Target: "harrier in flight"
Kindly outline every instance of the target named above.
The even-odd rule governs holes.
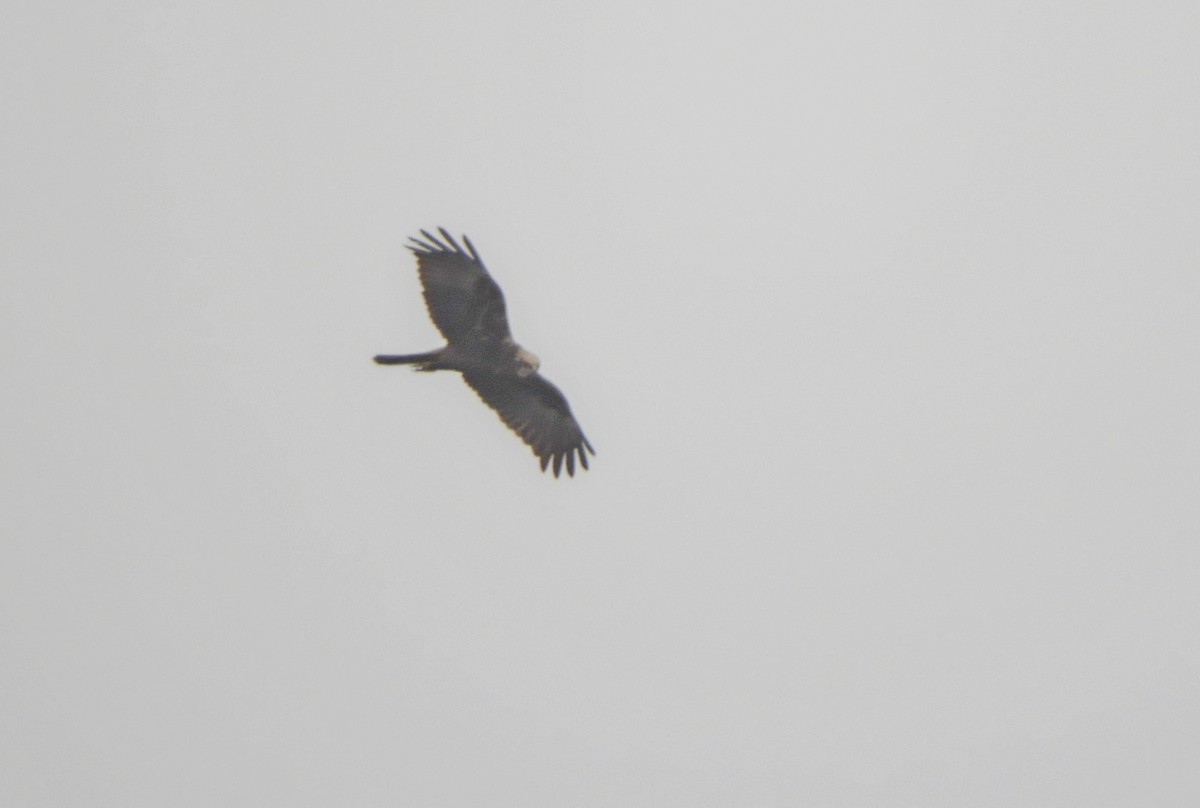
[[[501,289],[490,276],[471,241],[463,235],[464,250],[444,228],[439,228],[442,239],[422,229],[423,239],[411,238],[408,247],[417,257],[418,270],[429,315],[449,344],[440,349],[420,354],[375,356],[374,362],[385,365],[410,364],[420,371],[448,370],[461,372],[464,380],[510,429],[523,439],[539,459],[543,471],[551,465],[557,478],[565,462],[567,473],[574,476],[576,455],[583,469],[588,469],[587,453],[595,454],[559,389],[538,373],[539,359],[512,340]]]

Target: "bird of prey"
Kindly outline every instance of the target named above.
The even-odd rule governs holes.
[[[450,370],[460,372],[465,381],[506,425],[526,442],[540,461],[542,472],[551,464],[556,478],[565,464],[568,475],[574,476],[576,455],[583,469],[588,469],[587,453],[595,454],[561,391],[538,373],[539,359],[514,341],[507,320],[503,292],[489,274],[471,241],[463,235],[464,250],[444,228],[438,228],[441,238],[421,229],[423,239],[411,238],[407,248],[415,254],[428,314],[449,344],[440,349],[420,354],[375,356],[374,362],[385,365],[407,364],[419,371]]]

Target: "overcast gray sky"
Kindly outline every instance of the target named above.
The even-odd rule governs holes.
[[[535,2],[159,3],[6,3],[3,54],[1,286],[0,803],[24,806],[933,806],[1200,805],[1200,324],[1200,7],[1194,2]],[[437,348],[404,238],[437,224],[471,236],[506,293],[515,334],[566,394],[598,453],[590,473],[556,482],[456,377],[373,366],[372,354]]]

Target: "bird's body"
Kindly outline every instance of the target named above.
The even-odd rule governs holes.
[[[551,465],[557,478],[564,464],[569,475],[574,475],[576,455],[583,468],[588,468],[587,453],[595,453],[572,414],[563,394],[538,373],[539,359],[514,341],[508,324],[502,291],[489,274],[470,240],[464,236],[465,251],[445,229],[439,228],[441,239],[422,229],[424,240],[413,238],[409,248],[416,256],[427,309],[435,325],[449,342],[444,348],[420,354],[375,356],[378,364],[408,364],[421,371],[447,370],[461,372],[465,381],[538,456],[543,471]]]

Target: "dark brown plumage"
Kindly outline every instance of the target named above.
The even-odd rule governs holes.
[[[420,371],[450,370],[461,372],[466,383],[498,414],[502,421],[528,444],[539,459],[543,472],[550,465],[557,478],[565,464],[568,475],[574,476],[576,456],[584,469],[588,468],[587,453],[596,454],[572,414],[564,395],[538,372],[538,358],[514,342],[507,320],[503,293],[488,272],[470,240],[464,235],[464,250],[444,228],[439,228],[441,239],[422,229],[423,239],[411,238],[408,248],[416,255],[426,306],[432,321],[448,342],[444,348],[421,354],[375,356],[378,364],[410,364]]]

